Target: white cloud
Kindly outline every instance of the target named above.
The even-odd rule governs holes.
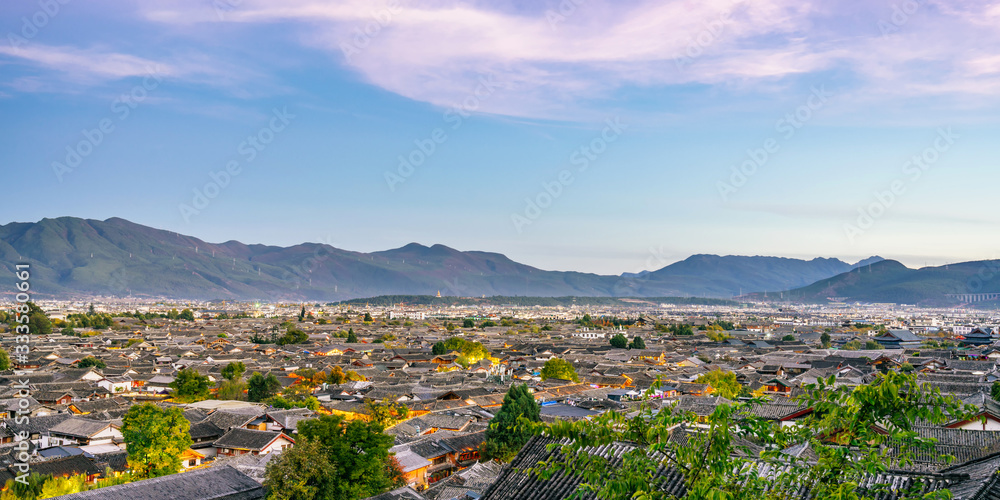
[[[85,82],[147,75],[153,72],[166,76],[175,72],[174,68],[152,60],[126,54],[102,50],[98,48],[82,49],[69,46],[51,46],[34,43],[23,47],[0,46],[0,54],[22,60],[39,67],[64,73],[80,83]]]
[[[482,74],[493,74],[505,89],[481,101],[480,111],[517,116],[564,117],[590,100],[613,99],[617,91],[637,86],[651,89],[680,84],[734,85],[770,87],[774,82],[826,71],[845,71],[859,80],[857,91],[901,95],[976,93],[998,95],[996,55],[1000,40],[993,21],[1000,18],[1000,7],[984,1],[938,3],[926,0],[884,37],[878,22],[894,22],[892,8],[869,7],[871,16],[839,17],[852,5],[830,6],[792,0],[637,1],[625,2],[586,0],[564,16],[537,6],[529,13],[504,3],[398,0],[324,2],[292,0],[277,3],[260,0],[242,0],[222,10],[200,1],[146,10],[147,19],[172,24],[219,22],[242,24],[284,23],[298,42],[329,52],[370,83],[412,99],[449,107],[469,96]]]

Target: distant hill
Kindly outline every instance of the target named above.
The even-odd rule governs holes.
[[[209,299],[334,301],[385,295],[436,295],[439,291],[443,296],[624,297],[683,297],[730,298],[742,292],[795,288],[848,271],[853,266],[839,260],[818,258],[808,261],[788,258],[697,255],[659,270],[628,276],[607,276],[588,273],[547,271],[512,261],[502,254],[477,251],[460,251],[441,245],[426,246],[414,243],[396,249],[370,253],[354,252],[312,242],[286,247],[236,242],[209,243],[199,239],[114,218],[103,221],[63,217],[31,223],[11,223],[0,227],[0,267],[10,271],[17,262],[31,262],[33,291],[41,296],[65,297],[90,295]]]
[[[786,291],[780,295],[784,300],[812,303],[819,303],[837,300],[852,302],[902,303],[909,304],[945,306],[971,302],[996,305],[1000,300],[980,300],[988,297],[953,296],[994,292],[1000,294],[1000,260],[965,262],[945,266],[911,269],[894,260],[883,260],[806,286]],[[779,294],[771,293],[769,299],[776,299]],[[755,294],[755,298],[761,298],[763,294]]]
[[[776,291],[800,287],[854,269],[852,265],[835,258],[816,258],[809,260],[760,256],[723,256],[698,254],[642,276],[641,281],[653,282],[672,290],[687,290],[689,295],[712,297],[730,297],[756,291]],[[864,261],[881,260],[879,256]]]

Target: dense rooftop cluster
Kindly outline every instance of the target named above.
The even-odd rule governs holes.
[[[180,498],[170,491],[196,491],[201,495],[182,498],[263,498],[267,464],[297,444],[299,424],[325,414],[383,423],[406,485],[376,497],[384,499],[559,498],[574,484],[528,481],[517,468],[480,459],[480,446],[512,383],[525,383],[540,406],[541,421],[588,419],[608,411],[631,412],[646,391],[653,390],[659,403],[707,416],[717,405],[753,395],[768,401],[752,408],[755,415],[780,425],[792,425],[812,410],[795,399],[804,385],[835,375],[839,384],[864,385],[884,370],[913,372],[922,381],[979,408],[976,418],[917,428],[921,436],[937,439],[936,449],[893,469],[901,477],[937,478],[965,493],[955,498],[975,498],[990,487],[1000,463],[1000,406],[990,393],[1000,378],[996,332],[988,326],[973,328],[962,336],[895,324],[801,325],[777,323],[772,319],[673,312],[671,318],[649,314],[556,318],[561,312],[529,319],[496,316],[434,318],[434,314],[389,315],[378,311],[326,313],[303,306],[288,316],[231,318],[196,308],[193,321],[177,317],[123,317],[117,312],[110,328],[62,333],[60,314],[52,314],[53,334],[32,336],[32,351],[0,376],[0,399],[5,418],[0,426],[0,483],[16,478],[17,435],[29,435],[32,472],[57,476],[83,476],[90,482],[129,470],[121,420],[133,405],[151,402],[161,407],[180,407],[192,442],[181,458],[184,473],[76,494],[81,498],[135,498],[138,490],[149,498]],[[272,397],[251,402],[244,391],[232,399],[217,399],[227,380],[223,369],[236,362],[245,366],[245,380],[255,374],[276,380]],[[179,398],[177,380],[184,372],[207,378],[209,391],[197,397]],[[539,460],[547,453],[537,437],[514,460],[515,465]],[[21,380],[29,381],[28,422],[16,421]],[[570,373],[547,370],[554,358],[571,364]],[[268,341],[299,330],[303,337],[288,344]],[[619,334],[629,339],[626,348],[613,347],[611,338]],[[14,335],[5,333],[0,342],[10,351]],[[300,404],[309,397],[319,404]]]

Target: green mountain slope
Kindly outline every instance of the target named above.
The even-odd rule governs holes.
[[[1000,292],[1000,260],[969,262],[917,269],[910,269],[896,261],[886,260],[826,279],[804,287],[786,291],[781,294],[785,300],[819,303],[828,301],[832,298],[836,300],[934,305],[956,305],[968,301],[969,297],[955,297],[954,295]],[[996,299],[977,302],[984,304],[996,303]],[[769,298],[773,300],[779,294],[770,294]],[[763,294],[756,294],[758,298]]]
[[[798,260],[778,258],[698,255],[653,272],[635,276],[605,276],[587,273],[546,271],[512,261],[502,254],[476,251],[460,251],[441,245],[425,246],[414,243],[396,249],[370,253],[354,252],[314,243],[283,247],[236,242],[209,243],[196,238],[113,218],[103,221],[64,217],[31,223],[11,223],[0,227],[0,267],[11,270],[17,262],[31,262],[35,294],[64,297],[77,295],[136,296],[206,299],[318,300],[329,301],[384,295],[415,295],[486,296],[687,297],[731,298],[742,290],[773,290],[806,284],[850,269],[850,265],[835,259]]]

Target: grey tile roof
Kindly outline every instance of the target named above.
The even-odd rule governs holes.
[[[75,437],[88,438],[98,433],[111,425],[112,422],[95,420],[77,417],[73,417],[59,423],[49,429],[49,433]]]
[[[261,485],[246,475],[231,467],[215,467],[139,481],[131,483],[78,493],[61,497],[66,500],[83,500],[87,499],[102,500],[260,500],[265,498],[266,492]]]
[[[274,431],[266,431],[238,428],[234,428],[213,443],[213,446],[220,448],[231,448],[249,450],[261,450],[282,434]]]
[[[59,459],[41,462],[36,462],[31,464],[31,472],[45,475],[64,476],[82,474],[94,475],[102,473],[103,469],[96,464],[93,460],[81,454]]]
[[[249,411],[243,413],[227,410],[217,410],[210,414],[205,420],[214,424],[224,430],[228,430],[234,427],[241,427],[245,425],[249,422],[264,414],[265,413],[257,408],[250,408]]]

